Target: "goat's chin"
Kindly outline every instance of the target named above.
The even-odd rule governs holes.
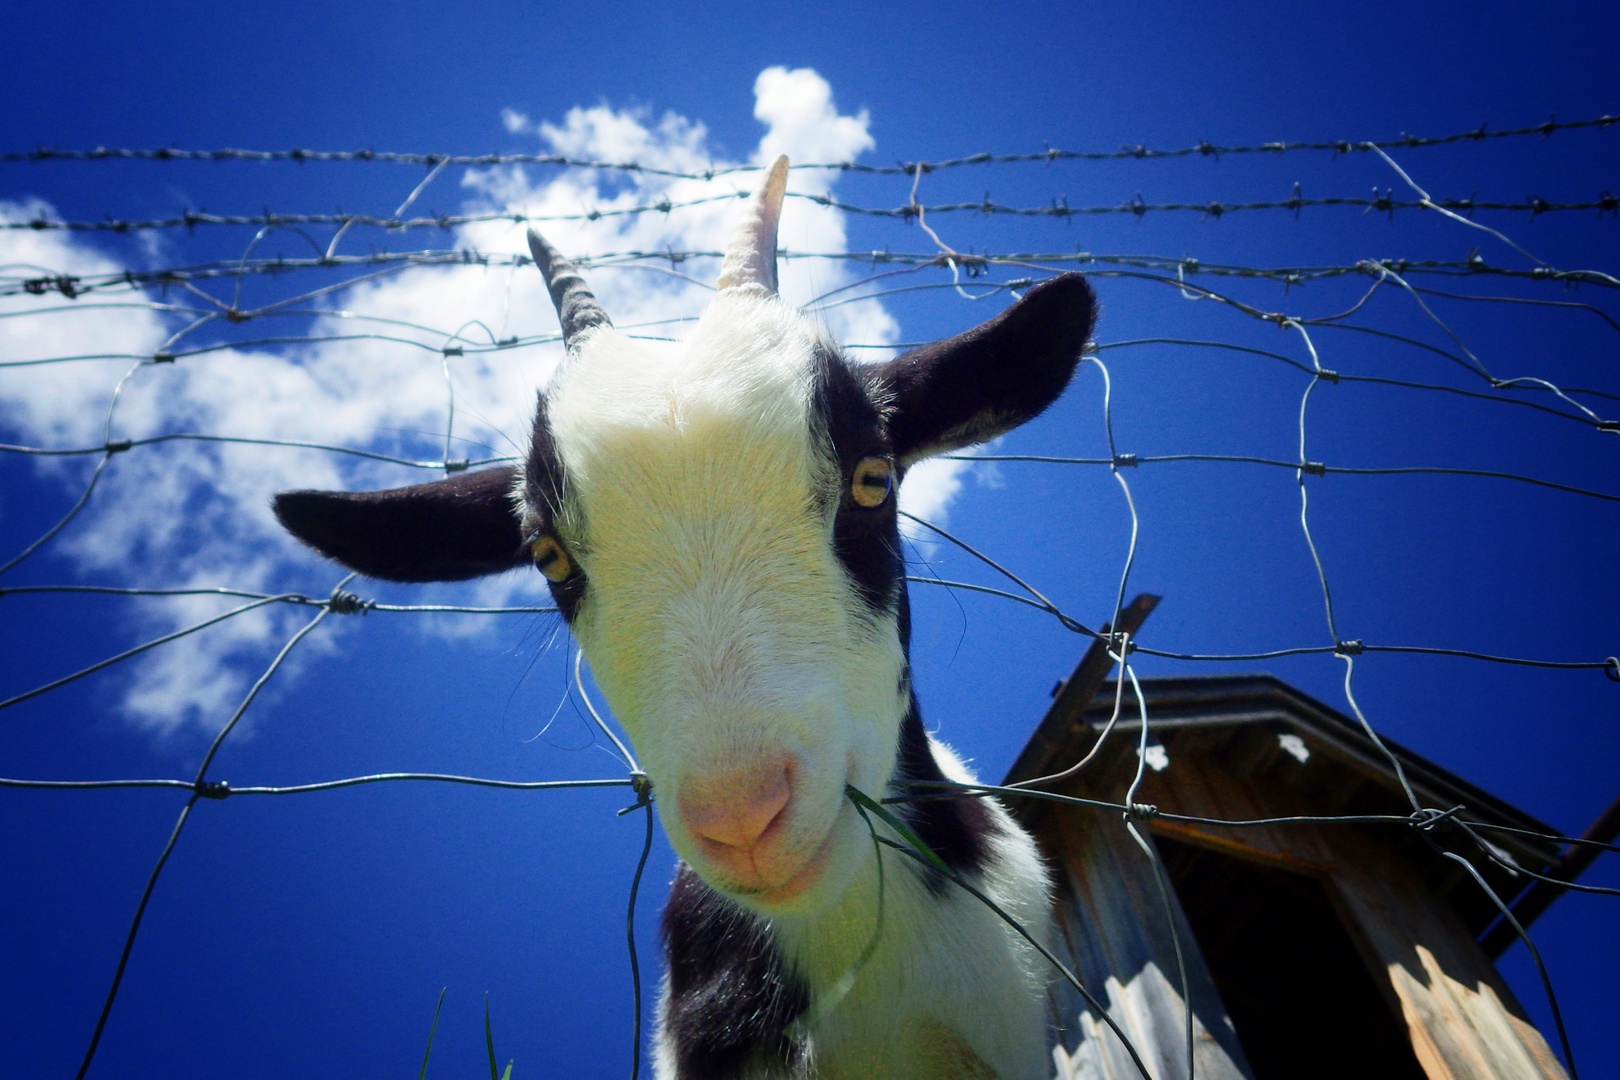
[[[809,914],[824,906],[828,898],[828,873],[830,857],[838,846],[839,830],[836,828],[827,834],[821,845],[804,865],[784,881],[764,888],[745,890],[737,894],[744,902],[765,914],[778,915]]]

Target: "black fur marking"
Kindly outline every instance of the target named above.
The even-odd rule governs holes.
[[[530,513],[540,515],[526,523],[532,535],[548,528],[560,516],[565,482],[563,468],[549,424],[546,399],[542,394],[538,399],[531,443],[524,474],[524,495]],[[547,581],[547,585],[565,620],[572,623],[587,587],[587,580],[577,558],[570,552],[569,557],[575,568],[574,573],[562,582]],[[566,541],[559,535],[558,542],[566,545]]]
[[[957,874],[976,876],[984,869],[990,858],[989,839],[999,826],[980,798],[953,798],[895,804],[918,836]],[[891,794],[911,795],[938,790],[911,786],[903,781],[941,781],[946,779],[930,749],[914,694],[901,726],[895,775],[891,781]],[[950,883],[936,870],[923,871],[930,891],[937,897],[945,892]]]
[[[878,411],[845,359],[829,351],[821,351],[817,356],[818,367],[813,404],[815,421],[824,433],[837,470],[839,490],[828,497],[838,499],[833,535],[835,553],[853,581],[866,605],[875,612],[894,611],[904,571],[899,542],[894,497],[873,508],[859,506],[847,492],[856,466],[866,457],[887,457],[890,452]]]
[[[397,489],[360,493],[297,491],[277,494],[272,505],[281,524],[301,541],[350,568],[374,578],[408,582],[460,580],[509,570],[529,562],[529,554],[510,497],[515,469],[507,467],[458,474],[439,481]]]
[[[989,440],[1038,415],[1060,395],[1070,380],[1093,327],[1096,303],[1084,276],[1071,272],[1035,285],[1019,300],[985,323],[954,337],[915,349],[893,360],[860,370],[877,397],[893,410],[888,419],[888,433],[900,462],[907,465],[921,458]]]
[[[705,885],[684,862],[678,868],[661,922],[668,970],[668,996],[663,1022],[681,1080],[722,1080],[742,1076],[747,1069],[772,1065],[791,1071],[801,1063],[804,1047],[789,1036],[788,1025],[808,1008],[809,992],[800,980],[786,972],[766,923]]]

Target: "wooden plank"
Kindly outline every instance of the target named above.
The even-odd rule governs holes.
[[[1437,903],[1422,884],[1420,870],[1358,830],[1344,829],[1325,837],[1338,854],[1337,868],[1329,879],[1382,967],[1399,1001],[1419,1060],[1432,1080],[1564,1080],[1566,1075],[1539,1032],[1533,1027],[1491,963],[1451,907]]]
[[[1353,825],[1325,826],[1304,823],[1236,829],[1155,820],[1155,831],[1273,866],[1313,874],[1324,881],[1350,935],[1376,975],[1381,989],[1406,1024],[1420,1063],[1433,1080],[1564,1080],[1564,1071],[1455,911],[1436,897],[1413,858],[1428,852],[1410,846],[1410,833],[1377,831]],[[1147,777],[1137,797],[1169,812],[1228,820],[1263,818],[1320,812],[1304,793],[1266,773],[1240,782],[1217,757],[1188,753],[1173,755],[1167,771]]]
[[[1419,1063],[1431,1080],[1565,1080],[1563,1069],[1476,942],[1455,903],[1471,906],[1468,880],[1450,902],[1435,893],[1433,880],[1444,868],[1409,830],[1345,824],[1284,823],[1237,828],[1160,820],[1151,821],[1152,831],[1318,879],[1394,1015],[1404,1024]],[[1188,1071],[1183,1009],[1172,940],[1151,863],[1126,833],[1117,812],[1048,805],[1025,819],[1060,872],[1057,918],[1065,960],[1134,1042],[1154,1080],[1179,1080]],[[1364,776],[1363,762],[1337,745],[1312,746],[1312,759],[1302,764],[1281,749],[1274,721],[1263,718],[1231,728],[1229,738],[1185,715],[1188,725],[1165,739],[1171,762],[1163,772],[1147,772],[1134,799],[1173,813],[1227,821],[1332,813],[1363,801],[1369,785],[1385,785],[1385,778]],[[1247,1078],[1249,1067],[1177,900],[1171,914],[1188,958],[1197,1075],[1208,1080]],[[1051,1003],[1061,1038],[1059,1080],[1120,1080],[1140,1075],[1117,1038],[1072,989],[1056,984]],[[1136,730],[1103,751],[1082,774],[1051,786],[1067,794],[1120,801],[1135,769]],[[1045,750],[1070,756],[1037,758],[1033,771],[1051,771],[1080,756],[1096,736],[1084,715],[1065,721],[1063,747],[1049,740]]]
[[[1046,822],[1064,852],[1058,914],[1066,962],[1131,1040],[1154,1080],[1187,1080],[1186,1019],[1171,929],[1149,857],[1131,839],[1118,817],[1061,813],[1049,815]],[[1172,890],[1171,912],[1186,962],[1193,1017],[1192,1067],[1203,1080],[1251,1080],[1245,1057],[1197,947],[1196,939]],[[1053,985],[1054,1008],[1061,1022],[1059,1075],[1092,1080],[1134,1078],[1140,1075],[1118,1038],[1067,983]]]

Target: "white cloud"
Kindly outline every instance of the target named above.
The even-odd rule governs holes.
[[[948,509],[969,479],[980,488],[997,488],[1002,482],[997,462],[977,463],[959,459],[931,458],[917,463],[907,470],[899,492],[900,510],[941,526],[948,524]],[[938,538],[925,528],[902,520],[902,531],[915,542],[927,542]],[[997,439],[978,448],[978,452],[990,453],[994,451]]]
[[[462,342],[556,334],[555,313],[533,268],[419,267],[348,287],[314,323],[315,343],[277,349],[231,348],[135,370],[118,398],[113,439],[184,432],[318,442],[428,458],[440,453],[448,412],[446,371],[455,393],[455,456],[514,453],[532,416],[533,396],[561,352],[556,344],[445,358],[440,351],[459,331]],[[284,535],[269,513],[269,496],[287,488],[396,486],[436,475],[311,450],[187,442],[140,448],[114,457],[92,504],[54,544],[96,580],[123,584],[324,590],[339,576]],[[270,655],[310,610],[270,607],[150,652],[129,668],[122,705],[129,719],[156,732],[217,729]],[[135,291],[107,290],[80,298],[25,295],[0,299],[0,360],[111,352],[149,356],[207,308],[199,297],[165,308]],[[747,171],[703,181],[605,170],[530,171],[503,167],[470,171],[462,182],[469,208],[553,215],[605,211],[749,191],[758,175]],[[559,123],[536,123],[512,108],[501,113],[509,132],[536,132],[558,153],[693,173],[735,165],[712,155],[703,123],[676,115],[596,107],[571,109]],[[113,389],[133,362],[85,361],[0,370],[0,421],[29,445],[100,446]],[[841,115],[826,81],[811,70],[774,67],[757,79],[755,115],[767,125],[751,163],[786,153],[799,162],[849,161],[873,146],[867,114]],[[730,230],[736,204],[722,199],[691,209],[552,223],[544,231],[561,251],[589,258],[617,251],[719,250]],[[706,287],[660,271],[651,259],[642,268],[597,265],[587,275],[618,326],[675,338],[708,301]],[[67,232],[8,230],[0,234],[0,277],[121,273],[117,262]],[[802,199],[789,199],[782,221],[782,247],[802,251],[842,251],[846,241],[842,214]],[[878,301],[865,301],[820,312],[835,337],[882,345],[898,340],[898,327]],[[913,470],[903,493],[907,506],[937,518],[961,484],[961,463],[932,463]],[[855,278],[841,263],[788,259],[781,270],[783,296],[800,305]],[[225,610],[219,599],[155,600],[140,606],[136,633],[154,636]],[[524,227],[498,220],[458,228],[454,246],[495,255],[525,252]],[[533,575],[507,575],[460,591],[481,603],[546,602]],[[825,195],[840,174],[832,169],[793,172],[789,191]],[[94,458],[42,461],[76,496]],[[23,221],[51,210],[33,202],[0,205],[0,218]],[[277,332],[267,319],[234,332],[241,341]],[[489,622],[473,620],[434,631],[459,634],[486,631]],[[714,270],[693,260],[677,268],[703,280]],[[361,250],[365,241],[353,235],[338,250]],[[355,337],[370,331],[414,343]],[[245,283],[244,308],[252,305],[256,283]],[[193,337],[221,329],[215,319]],[[400,319],[412,328],[366,320]]]
[[[870,117],[864,109],[856,116],[841,116],[832,102],[830,85],[811,69],[791,70],[777,66],[765,69],[756,79],[754,116],[768,126],[768,132],[761,141],[756,162],[763,165],[783,153],[803,163],[828,164],[854,160],[861,153],[876,145],[869,132]],[[811,174],[823,180],[823,190],[830,187],[836,171],[828,170]]]
[[[907,471],[900,490],[900,508],[908,513],[943,525],[945,510],[960,490],[971,464],[965,461],[936,458],[918,462]]]

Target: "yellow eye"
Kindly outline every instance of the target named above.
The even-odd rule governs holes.
[[[530,545],[535,565],[546,578],[555,583],[562,583],[574,575],[574,565],[572,560],[556,537],[548,533],[543,533],[535,538]]]
[[[887,458],[874,456],[861,459],[853,470],[850,483],[850,497],[856,505],[866,508],[875,508],[884,504],[889,498],[893,489],[893,466]]]

